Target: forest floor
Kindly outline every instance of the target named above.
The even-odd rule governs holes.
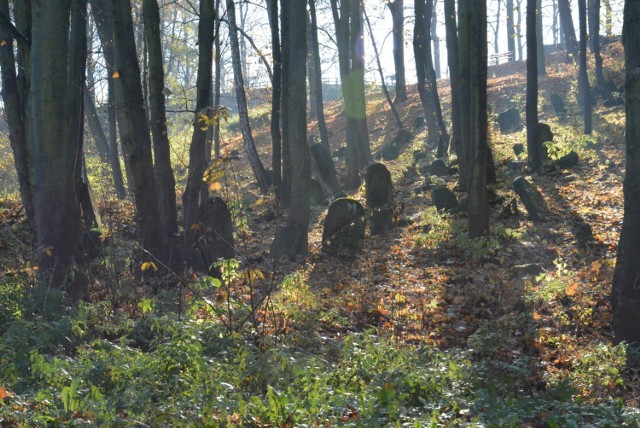
[[[412,347],[461,352],[472,362],[485,362],[488,374],[479,383],[489,392],[499,384],[507,390],[499,400],[466,414],[466,409],[454,409],[456,425],[468,422],[491,425],[559,426],[570,420],[585,425],[600,425],[596,416],[565,417],[556,414],[570,411],[551,402],[564,394],[576,406],[620,405],[619,409],[639,407],[640,373],[631,362],[631,351],[613,343],[609,297],[623,212],[622,185],[624,174],[624,106],[605,107],[598,97],[593,116],[594,133],[582,136],[582,116],[576,102],[577,66],[565,62],[563,52],[547,56],[547,75],[540,78],[540,120],[550,125],[555,135],[549,151],[553,159],[574,150],[581,159],[576,167],[527,176],[525,157],[514,155],[513,144],[526,142],[525,130],[502,136],[492,119],[511,106],[524,113],[526,78],[524,62],[489,67],[489,95],[492,148],[499,182],[492,188],[501,201],[492,206],[490,235],[478,241],[468,238],[465,212],[441,213],[431,206],[431,189],[443,185],[455,191],[463,207],[465,197],[457,188],[457,177],[427,177],[415,170],[414,151],[424,152],[431,160],[436,148],[426,143],[426,129],[413,126],[422,113],[417,91],[411,86],[409,100],[398,105],[405,126],[416,134],[397,160],[383,161],[392,173],[395,203],[405,202],[404,221],[384,235],[366,235],[363,252],[354,262],[330,258],[321,252],[322,226],[327,207],[313,206],[309,256],[294,260],[271,262],[269,248],[277,226],[286,220],[286,214],[271,198],[260,196],[244,156],[230,163],[231,188],[219,190],[235,208],[236,224],[244,226],[236,237],[240,263],[234,286],[197,290],[215,302],[241,301],[262,304],[252,317],[254,333],[261,337],[260,349],[278,346],[331,358],[331,343],[365,331],[389,339],[393,347]],[[21,220],[12,201],[2,201],[0,212],[0,257],[6,267],[3,275],[32,274],[28,245],[17,247],[12,225]],[[374,153],[397,134],[385,99],[377,93],[368,102],[368,123]],[[542,221],[532,222],[518,200],[516,211],[504,209],[517,199],[511,182],[522,174],[542,192],[546,206]],[[110,236],[131,237],[132,210],[111,202],[103,204],[103,218],[114,224]],[[345,123],[340,102],[329,104],[326,114],[334,150],[345,141]],[[605,69],[619,88],[623,82],[620,43],[605,45]],[[139,303],[149,289],[140,283],[119,306],[135,318],[147,312]],[[533,396],[546,396],[547,404],[525,410],[516,418],[506,418],[514,401]],[[269,159],[270,140],[267,120],[258,120],[254,135],[263,160]],[[342,424],[365,425],[363,409],[347,406],[338,419]],[[95,296],[120,293],[114,280],[97,275],[94,284]],[[219,317],[229,325],[247,320],[240,304],[233,303]],[[241,137],[227,130],[223,135],[223,152],[242,151]],[[558,120],[548,99],[554,93],[565,99],[568,115]],[[448,80],[439,81],[445,117],[449,117]],[[193,287],[180,294],[180,302],[198,297]],[[582,239],[585,223],[591,227],[593,239]],[[344,172],[344,158],[336,156],[338,173]],[[441,414],[431,423],[449,425]],[[364,200],[362,189],[348,196]],[[311,122],[308,133],[317,134],[316,124]],[[390,379],[380,390],[392,390]],[[624,419],[610,420],[613,426]],[[287,426],[287,417],[278,424]]]

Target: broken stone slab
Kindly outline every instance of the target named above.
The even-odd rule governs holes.
[[[322,251],[331,256],[352,259],[361,253],[364,244],[364,240],[366,223],[366,213],[364,208],[358,201],[348,198],[338,198],[330,206],[324,222],[322,241]]]
[[[566,109],[564,101],[559,95],[554,93],[550,97],[550,101],[555,112],[557,117],[562,118],[564,118],[566,114]]]
[[[566,169],[571,168],[575,166],[579,163],[579,155],[575,151],[571,151],[569,154],[565,155],[555,161],[556,165],[561,169]]]
[[[370,217],[371,223],[370,228],[372,234],[382,233],[390,229],[393,224],[393,192],[391,174],[384,164],[380,163],[373,163],[367,167],[365,177],[366,205],[370,212]]]
[[[453,211],[458,208],[458,203],[457,198],[454,192],[449,189],[445,187],[439,187],[434,189],[433,189],[431,193],[432,203],[437,209],[439,211]]]
[[[515,108],[511,108],[498,115],[498,123],[501,134],[509,134],[509,133],[521,131],[523,127],[521,120],[519,111]]]

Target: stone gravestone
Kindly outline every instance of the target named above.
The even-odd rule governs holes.
[[[403,128],[404,129],[400,129],[393,139],[382,146],[377,153],[377,157],[381,158],[384,160],[394,160],[398,158],[400,154],[402,149],[413,141],[414,135],[409,131]]]
[[[458,206],[458,202],[455,194],[449,189],[445,187],[440,187],[433,189],[431,194],[432,200],[432,204],[436,207],[438,211],[451,211],[455,210]]]
[[[321,184],[316,180],[312,178],[310,181],[309,186],[310,201],[312,205],[323,206],[327,204],[327,196]]]
[[[498,123],[500,130],[501,134],[506,134],[514,132],[520,131],[524,128],[521,122],[520,114],[516,108],[510,108],[504,112],[499,114],[498,119]]]
[[[337,178],[337,174],[333,160],[328,150],[320,143],[315,143],[310,146],[310,152],[318,167],[320,177],[327,185],[334,197],[344,197],[345,195]]]
[[[537,189],[536,187],[529,182],[524,177],[520,176],[513,181],[513,186],[516,193],[525,207],[530,217],[534,221],[541,221],[544,210],[544,200],[541,193]]]
[[[554,93],[550,97],[550,101],[558,118],[564,118],[566,115],[566,111],[565,104],[563,100],[559,95]]]
[[[330,206],[324,222],[322,241],[322,251],[331,256],[353,259],[361,253],[364,243],[365,229],[366,225],[365,210],[363,206],[357,201],[349,198],[338,198]]]
[[[366,202],[367,208],[370,212],[370,229],[372,234],[382,233],[390,229],[393,224],[393,195],[391,175],[389,171],[383,163],[373,163],[367,167],[365,178],[366,198]]]
[[[235,257],[235,253],[233,233],[233,224],[231,214],[226,204],[222,198],[218,197],[208,197],[200,207],[200,217],[203,227],[202,234],[197,243],[197,247],[206,266],[206,270],[210,270],[211,265],[221,258],[226,259],[230,259]]]
[[[424,127],[426,122],[424,116],[417,116],[414,121],[414,129],[418,129]]]
[[[571,151],[571,152],[563,156],[556,160],[556,165],[561,169],[566,169],[571,168],[579,163],[579,155],[575,151]]]

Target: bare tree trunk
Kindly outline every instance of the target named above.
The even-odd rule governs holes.
[[[498,54],[499,52],[499,38],[500,18],[501,6],[502,0],[498,0],[497,4],[496,19],[496,24],[494,30],[494,53]]]
[[[508,51],[511,55],[509,60],[510,62],[515,61],[516,57],[515,36],[516,38],[515,32],[514,11],[514,7],[513,0],[506,0],[506,13],[507,37],[507,41]]]
[[[625,57],[626,80],[625,89],[625,102],[626,122],[625,131],[626,153],[626,170],[623,189],[624,193],[624,216],[617,253],[617,260],[610,299],[612,308],[612,323],[616,341],[625,341],[635,345],[640,344],[640,330],[637,326],[640,322],[640,288],[638,284],[640,276],[640,218],[640,153],[637,149],[637,145],[640,140],[640,72],[640,58],[637,54],[640,50],[640,1],[626,1],[624,12],[623,39]]]
[[[133,189],[139,237],[142,247],[163,262],[167,262],[168,252],[166,246],[167,237],[163,235],[159,222],[159,209],[153,169],[151,139],[145,113],[140,71],[136,50],[130,4],[128,0],[112,0],[113,34],[115,69],[119,71],[115,78],[116,91],[122,94],[122,104],[118,106],[122,113],[123,119],[120,131],[123,147],[127,149],[131,170],[130,180]]]
[[[308,48],[312,55],[316,71],[316,85],[317,89],[316,100],[317,120],[321,143],[323,144],[328,151],[330,150],[329,137],[324,112],[324,102],[322,80],[321,60],[319,50],[318,35],[317,18],[315,4],[316,0],[309,0],[309,9],[311,29],[311,43]]]
[[[590,0],[589,7],[590,14],[589,19],[589,24],[590,30],[589,39],[592,45],[591,49],[594,55],[595,65],[595,72],[598,89],[604,99],[609,99],[611,96],[611,92],[609,89],[603,73],[603,61],[601,53],[599,33],[600,31],[600,20],[601,0]]]
[[[434,70],[436,79],[441,79],[440,49],[440,39],[437,33],[437,26],[438,22],[437,17],[437,0],[433,0],[432,9],[430,34],[433,45],[433,58]]]
[[[267,194],[271,183],[257,152],[253,138],[249,119],[241,63],[240,48],[238,40],[234,0],[227,0],[227,12],[229,24],[229,34],[231,49],[236,91],[241,127],[247,155],[255,178],[263,194]]]
[[[215,0],[215,13],[216,21],[215,19],[216,30],[214,36],[214,49],[215,53],[214,60],[215,71],[214,84],[214,108],[219,110],[220,106],[221,79],[222,75],[221,70],[221,57],[222,53],[220,37],[220,32],[221,22],[219,14],[220,6],[220,0]],[[214,155],[216,159],[221,156],[220,149],[220,116],[218,111],[218,119],[214,122],[213,135],[213,143]]]
[[[455,0],[445,0],[444,4],[445,10],[445,15],[446,37],[448,62],[450,73],[451,100],[452,143],[457,155],[461,172],[459,175],[460,184],[462,188],[466,188],[465,176],[464,171],[468,171],[467,164],[467,160],[462,146],[461,127],[461,111],[459,87],[460,72],[459,71],[459,55],[458,38],[456,22]]]
[[[518,60],[522,61],[524,57],[523,56],[523,48],[522,41],[523,37],[522,32],[522,0],[517,0],[517,13],[516,34],[518,50]]]
[[[403,124],[398,112],[392,100],[386,85],[383,72],[379,54],[376,42],[374,36],[371,24],[363,3],[363,12],[366,24],[367,24],[369,34],[374,52],[378,70],[381,81],[381,85],[386,99],[389,105],[397,125],[398,129],[403,129]]]
[[[85,114],[89,128],[94,140],[100,161],[107,163],[109,159],[109,148],[108,141],[101,124],[94,101],[90,92],[89,87],[85,84],[84,91],[84,106]]]
[[[528,156],[528,164],[530,169],[535,172],[539,172],[542,162],[542,148],[538,143],[538,86],[537,63],[536,10],[537,5],[535,0],[527,0],[527,86],[526,109],[527,148]]]
[[[471,84],[470,105],[472,122],[471,149],[470,153],[471,167],[471,173],[468,214],[469,220],[469,233],[470,237],[486,236],[489,232],[489,208],[487,187],[488,147],[487,87],[487,48],[486,27],[487,19],[486,0],[474,3],[474,12],[471,16],[471,27],[469,31],[471,50],[470,68],[471,74]]]
[[[16,64],[13,47],[13,43],[6,43],[0,46],[0,65],[2,73],[2,98],[4,105],[4,116],[9,128],[9,138],[14,158],[22,203],[29,223],[35,231],[33,196],[29,174],[29,163],[27,151],[25,107],[27,94],[19,90],[16,72]],[[8,0],[0,0],[0,10],[5,16],[9,16]],[[0,39],[5,40],[10,40],[10,35],[0,26]]]
[[[290,255],[305,255],[308,251],[308,232],[310,213],[309,184],[310,180],[310,155],[306,135],[306,98],[299,95],[306,93],[305,61],[306,57],[306,3],[299,0],[282,0],[282,17],[283,86],[283,107],[284,138],[289,144],[291,160],[291,172],[290,207],[287,222],[286,242],[291,245],[281,245],[280,250]]]
[[[393,24],[393,47],[395,74],[395,88],[396,92],[395,99],[398,103],[407,100],[404,55],[404,0],[396,0],[393,2],[386,2],[387,6],[391,12]]]
[[[278,0],[266,0],[270,23],[271,31],[271,41],[273,61],[273,75],[271,109],[272,112],[271,117],[270,129],[272,141],[272,182],[277,197],[281,199],[284,195],[282,191],[282,137],[280,124],[281,120],[282,94],[282,56],[279,32],[279,17]]]
[[[159,219],[165,236],[172,241],[178,231],[175,181],[171,164],[164,93],[165,82],[161,43],[160,38],[160,15],[157,0],[143,0],[144,28],[148,57],[149,110],[150,124],[153,139],[154,173],[160,215]],[[177,263],[173,263],[176,267]]]
[[[537,0],[536,11],[537,11],[536,18],[536,28],[537,50],[537,59],[538,75],[546,75],[545,60],[545,56],[543,34],[543,30],[542,23],[543,19],[542,8],[542,0]]]
[[[31,121],[31,129],[28,133],[28,145],[34,200],[35,217],[37,229],[39,270],[43,284],[66,289],[73,300],[79,300],[86,294],[87,279],[76,268],[82,261],[80,211],[74,190],[74,169],[78,150],[77,139],[70,144],[67,102],[61,104],[59,99],[66,99],[69,91],[68,68],[70,0],[55,2],[33,2],[33,28],[30,59],[31,67],[31,82],[29,96],[29,106]]]
[[[199,49],[196,90],[197,92],[196,109],[193,124],[193,131],[189,154],[189,170],[187,184],[182,198],[184,213],[186,245],[190,246],[196,242],[197,236],[195,225],[200,221],[199,212],[204,193],[207,189],[203,178],[206,167],[206,140],[208,125],[211,115],[212,60],[215,13],[213,0],[201,0],[200,5],[198,31],[198,43]]]
[[[581,88],[584,119],[584,134],[589,136],[592,132],[592,112],[591,91],[587,71],[587,21],[586,0],[578,0],[580,33],[580,51],[579,74],[579,84]]]
[[[567,50],[570,61],[574,62],[579,57],[578,46],[570,5],[568,0],[558,0],[558,4],[560,20],[566,43]]]

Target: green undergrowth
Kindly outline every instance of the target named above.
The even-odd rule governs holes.
[[[311,333],[317,346],[300,348],[287,335],[271,336],[257,333],[252,327],[230,331],[225,324],[204,315],[195,303],[180,316],[166,306],[167,294],[141,300],[137,317],[113,309],[106,300],[98,304],[82,303],[76,310],[65,306],[63,298],[47,290],[2,287],[0,293],[15,304],[4,305],[0,344],[0,421],[6,426],[62,425],[67,426],[451,426],[520,426],[531,422],[543,426],[620,426],[629,423],[639,414],[616,400],[588,402],[579,398],[578,391],[601,376],[624,387],[619,371],[624,365],[624,348],[600,346],[577,362],[572,379],[549,381],[546,388],[537,389],[531,379],[534,372],[529,356],[506,361],[497,355],[515,330],[525,330],[525,317],[502,323],[504,332],[491,328],[479,329],[469,344],[478,348],[440,350],[432,347],[401,344],[373,330],[347,332],[341,335],[323,332]],[[301,318],[314,307],[301,307],[299,302],[311,299],[303,277],[296,276],[275,299],[275,308],[286,316]],[[206,301],[215,311],[224,312],[225,302]]]

